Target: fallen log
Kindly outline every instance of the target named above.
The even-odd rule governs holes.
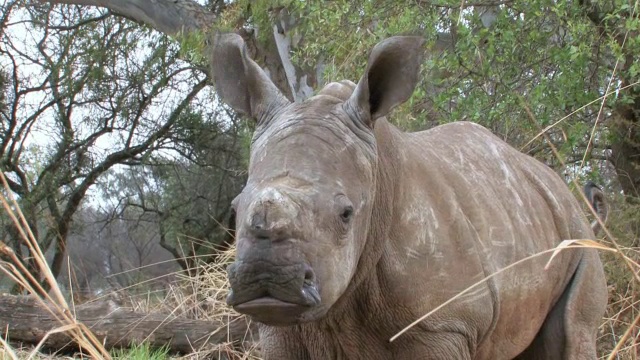
[[[159,314],[144,314],[120,307],[112,301],[103,301],[84,304],[75,307],[75,318],[90,328],[107,349],[126,347],[134,343],[148,342],[153,349],[168,345],[171,352],[185,354],[200,350],[210,344],[233,343],[239,344],[258,340],[257,326],[244,318],[237,318],[228,323],[180,318]],[[10,341],[31,344],[37,344],[52,330],[62,326],[39,301],[30,296],[0,295],[0,335]],[[45,346],[52,349],[72,349],[76,347],[70,337],[63,333],[53,333],[46,339]]]

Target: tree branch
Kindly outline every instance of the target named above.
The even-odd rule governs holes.
[[[143,23],[159,31],[168,35],[176,35],[182,31],[189,32],[208,29],[216,22],[217,16],[205,8],[194,1],[188,0],[56,0],[50,1],[40,0],[43,2],[47,2],[55,4],[71,4],[102,7],[106,8],[117,14],[135,21]]]
[[[75,213],[90,186],[94,184],[98,177],[116,164],[136,156],[148,150],[153,144],[158,139],[166,135],[177,120],[182,112],[196,96],[207,84],[206,79],[198,83],[182,101],[173,112],[165,124],[142,143],[136,146],[129,148],[110,154],[104,161],[89,172],[85,178],[80,184],[71,194],[67,202],[65,209],[57,226],[60,237],[59,241],[66,239],[72,217]],[[51,267],[55,277],[62,267],[64,253],[56,253],[53,259]],[[64,247],[67,244],[60,244]]]

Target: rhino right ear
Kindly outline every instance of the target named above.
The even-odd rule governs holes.
[[[370,54],[367,67],[351,97],[345,104],[357,112],[363,122],[372,127],[377,119],[387,114],[395,107],[409,99],[413,92],[419,78],[419,71],[423,56],[423,50],[424,38],[416,36],[394,36],[382,41],[375,46]]]
[[[239,35],[234,33],[216,34],[213,52],[212,72],[216,91],[222,100],[238,112],[251,117],[259,123],[267,113],[290,103],[282,94],[257,63],[248,57],[245,43]]]

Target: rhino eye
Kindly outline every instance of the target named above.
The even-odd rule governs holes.
[[[351,220],[353,213],[353,208],[351,205],[347,205],[342,211],[340,215],[341,220],[346,223],[347,223]]]

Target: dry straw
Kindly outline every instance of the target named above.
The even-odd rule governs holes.
[[[24,216],[7,183],[4,173],[0,172],[0,176],[5,192],[0,192],[0,202],[13,223],[24,243],[30,250],[39,272],[44,276],[44,280],[50,287],[50,292],[46,291],[41,285],[40,281],[34,277],[17,257],[12,249],[5,244],[0,242],[0,252],[12,262],[0,262],[0,270],[22,287],[30,294],[38,299],[42,307],[48,311],[60,323],[60,327],[49,331],[28,357],[30,359],[34,357],[46,339],[54,333],[65,332],[77,343],[78,347],[95,359],[111,359],[110,355],[94,335],[86,326],[75,319],[60,288],[49,267],[45,257],[40,248]],[[4,350],[14,359],[14,353],[9,350]],[[2,344],[5,349],[10,349],[4,340]]]

